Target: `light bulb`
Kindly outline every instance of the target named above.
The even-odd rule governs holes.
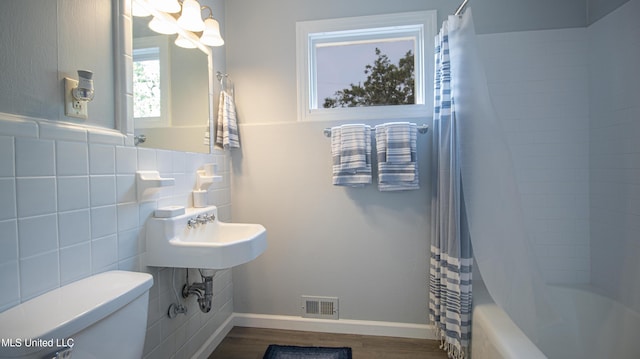
[[[177,22],[179,26],[186,30],[196,32],[203,31],[205,28],[204,22],[202,21],[200,4],[195,0],[184,0],[182,6],[182,10],[181,15]]]
[[[208,46],[220,46],[224,45],[224,41],[221,36],[218,21],[210,17],[204,21],[205,27],[202,35],[200,39],[202,43]]]
[[[184,48],[193,49],[191,48],[196,48],[196,46],[193,42],[193,41],[179,34],[174,43],[178,46]]]
[[[176,29],[160,19],[156,17],[152,17],[154,18],[150,21],[148,25],[150,29],[158,33],[163,34],[168,34],[168,35],[177,33]]]

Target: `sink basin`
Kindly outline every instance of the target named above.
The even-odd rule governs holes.
[[[187,209],[184,214],[169,218],[159,218],[153,217],[148,220],[147,225],[145,262],[147,266],[213,269],[227,269],[251,261],[263,253],[266,248],[266,230],[261,224],[230,223],[219,222],[216,206],[208,207]]]

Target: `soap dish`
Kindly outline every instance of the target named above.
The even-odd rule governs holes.
[[[165,207],[159,208],[155,210],[154,215],[157,218],[170,218],[185,214],[185,207],[181,206],[169,206]]]

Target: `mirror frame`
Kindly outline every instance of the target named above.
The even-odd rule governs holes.
[[[115,77],[115,99],[116,129],[125,136],[125,145],[134,146],[133,92],[133,22],[131,10],[133,0],[113,0],[114,32],[114,53],[115,59],[114,63]],[[213,130],[214,118],[214,80],[213,53],[211,48],[200,43],[192,33],[183,30],[179,33],[194,41],[198,49],[204,52],[207,56],[209,112],[209,154],[213,153],[215,139]]]

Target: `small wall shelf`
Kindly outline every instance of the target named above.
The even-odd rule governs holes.
[[[215,174],[217,171],[217,164],[206,164],[204,169],[196,171],[196,190],[202,191],[207,189],[212,183],[217,182],[223,182],[223,177]]]
[[[138,201],[141,201],[147,196],[153,195],[158,190],[163,187],[167,187],[175,185],[175,178],[162,178],[158,171],[136,171],[136,177],[137,195]]]

